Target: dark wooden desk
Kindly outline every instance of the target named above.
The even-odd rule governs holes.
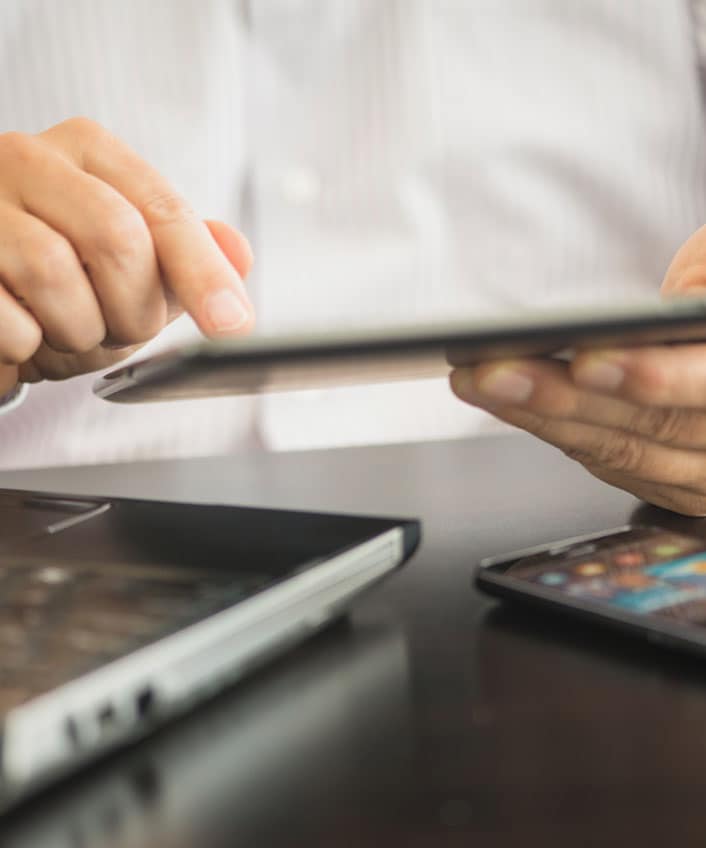
[[[555,451],[521,436],[464,442],[105,467],[1,474],[0,485],[91,493],[417,515],[424,519],[424,547],[401,573],[359,603],[349,623],[338,625],[188,718],[26,806],[2,825],[2,846],[157,846],[161,847],[393,846],[702,845],[706,836],[706,665],[579,626],[503,609],[470,589],[471,565],[482,556],[554,538],[618,525],[630,519],[639,504],[631,498],[599,483]],[[669,514],[648,510],[641,517],[670,522]],[[701,522],[677,522],[698,529]]]

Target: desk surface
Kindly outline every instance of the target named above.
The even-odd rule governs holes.
[[[189,717],[20,809],[2,827],[2,846],[114,846],[294,848],[298,846],[415,846],[702,845],[706,778],[706,676],[701,662],[587,628],[505,609],[470,589],[470,568],[481,556],[627,522],[640,506],[634,499],[599,483],[559,453],[525,437],[504,436],[461,442],[140,464],[130,466],[3,473],[0,485],[74,492],[422,516],[426,536],[421,550],[404,570],[358,603],[350,621],[337,625]],[[699,530],[702,525],[642,507],[640,518]]]

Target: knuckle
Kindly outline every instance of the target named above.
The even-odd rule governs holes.
[[[644,451],[640,440],[629,435],[617,432],[613,432],[606,440],[589,449],[572,447],[564,450],[565,454],[585,466],[597,466],[616,472],[632,472],[639,468],[642,460]]]
[[[79,115],[67,119],[59,124],[60,127],[79,137],[90,141],[101,137],[107,134],[107,130],[100,124],[94,120],[85,116]]]
[[[137,323],[122,334],[122,341],[129,345],[140,344],[148,342],[157,336],[165,326],[166,322],[159,316],[155,316],[150,319],[143,316],[140,322]]]
[[[135,259],[144,254],[147,248],[151,249],[149,239],[149,235],[144,221],[137,210],[129,205],[107,215],[95,234],[93,244],[96,253],[102,257],[107,257],[122,270],[128,270]]]
[[[140,211],[148,225],[161,225],[184,221],[195,217],[195,213],[182,197],[175,192],[168,191],[157,194],[148,199],[142,206]]]
[[[549,417],[544,414],[539,414],[532,410],[527,411],[523,410],[513,410],[510,411],[510,417],[505,419],[515,426],[519,427],[546,442],[560,447],[564,441],[562,432],[557,430],[557,421],[553,418]]]
[[[10,337],[3,340],[2,349],[3,359],[11,364],[20,365],[32,358],[42,344],[42,330],[35,322],[28,321]]]
[[[83,323],[73,328],[67,332],[64,347],[66,353],[84,354],[88,353],[100,345],[105,336],[105,325],[100,322],[88,324]]]
[[[587,449],[572,446],[562,448],[562,452],[570,459],[575,461],[587,467],[589,467],[596,462],[596,458]]]
[[[109,341],[121,345],[128,345],[141,344],[151,340],[166,326],[166,317],[167,311],[166,302],[162,296],[160,304],[155,303],[137,310],[131,310],[130,314],[122,314],[118,320],[112,320],[109,329]]]
[[[642,441],[627,434],[617,433],[611,433],[604,443],[600,444],[597,453],[597,459],[600,464],[612,470],[622,472],[630,472],[636,470],[640,465],[643,455]]]
[[[684,414],[682,410],[672,407],[649,407],[636,410],[629,424],[630,428],[659,442],[670,443],[678,440],[684,429]]]
[[[77,263],[77,257],[69,242],[58,236],[44,236],[37,238],[27,238],[23,240],[21,249],[23,254],[25,273],[32,284],[39,284],[45,287],[53,287],[64,275],[67,270],[75,270]]]
[[[552,420],[533,415],[527,422],[527,429],[534,435],[540,439],[552,443]]]
[[[31,163],[36,155],[40,146],[36,138],[30,134],[13,131],[4,133],[0,135],[0,158],[8,159],[12,159],[19,163]]]

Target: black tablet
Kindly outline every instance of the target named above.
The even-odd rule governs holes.
[[[500,317],[415,325],[401,325],[350,332],[333,331],[285,335],[255,335],[241,340],[207,341],[139,361],[110,372],[98,380],[93,390],[101,397],[116,402],[139,402],[250,394],[444,376],[454,367],[499,358],[565,354],[579,348],[635,345],[706,340],[706,299],[687,298],[660,301],[650,300],[617,307],[552,311],[526,311]]]

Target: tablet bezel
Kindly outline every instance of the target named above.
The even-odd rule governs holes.
[[[519,316],[369,328],[353,332],[333,331],[275,335],[256,335],[246,338],[202,342],[129,364],[102,376],[94,385],[95,394],[109,401],[131,403],[325,388],[356,384],[443,377],[455,367],[492,359],[566,354],[581,348],[706,341],[706,298],[686,298],[661,301],[643,301],[610,307],[523,311]]]

